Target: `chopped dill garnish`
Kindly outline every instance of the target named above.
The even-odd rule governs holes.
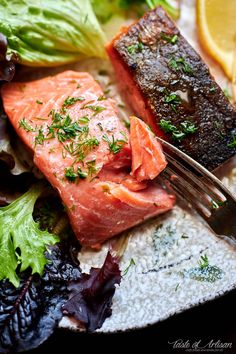
[[[172,57],[169,61],[169,63],[168,63],[171,68],[175,70],[181,70],[185,73],[187,74],[191,74],[192,73],[192,69],[188,63],[187,63],[183,57],[179,57],[179,58]]]
[[[185,134],[192,134],[196,132],[197,130],[197,128],[194,123],[193,123],[189,121],[183,121],[185,122],[181,122],[180,125],[182,129]]]
[[[113,134],[111,141],[107,135],[103,135],[102,139],[108,144],[110,151],[114,154],[115,154],[119,153],[124,146],[127,142],[127,140],[120,139],[116,139],[116,141]]]
[[[74,169],[73,167],[69,167],[65,169],[65,176],[67,179],[68,180],[71,182],[75,182],[75,181],[77,178],[77,174]]]
[[[92,177],[93,175],[97,173],[98,170],[96,166],[96,160],[97,159],[86,162],[88,172],[88,176]]]
[[[160,33],[162,39],[169,43],[173,45],[177,43],[178,39],[178,36],[176,34],[172,36],[170,36],[163,32],[161,32],[161,35]]]
[[[180,285],[179,283],[178,283],[175,288],[175,293],[177,291]]]
[[[212,93],[215,93],[217,89],[215,89],[217,88],[213,86],[208,90]]]
[[[71,155],[76,157],[76,162],[80,162],[84,160],[84,159],[90,151],[92,151],[95,147],[99,145],[99,142],[97,138],[93,137],[83,137],[85,138],[81,138],[81,140],[77,142],[72,142],[66,145],[64,145],[65,150],[69,152]]]
[[[168,103],[171,107],[174,112],[177,112],[177,106],[181,103],[181,99],[178,95],[171,93],[166,92],[165,97],[164,95],[164,99],[165,103]]]
[[[43,145],[44,141],[45,141],[45,137],[43,132],[42,127],[41,127],[38,132],[38,134],[35,138],[35,146],[38,145]]]
[[[128,272],[132,266],[136,265],[136,264],[133,258],[131,258],[130,262],[126,269],[124,270],[123,275],[123,276],[127,275]]]
[[[26,120],[25,118],[24,118],[20,120],[19,123],[19,128],[21,128],[25,130],[27,132],[34,132],[35,130]]]
[[[71,182],[75,182],[78,179],[84,179],[88,176],[87,175],[86,173],[82,171],[80,167],[77,168],[77,172],[72,166],[65,169],[65,176],[67,180]]]
[[[93,116],[94,116],[100,113],[105,110],[106,110],[106,108],[101,106],[93,105],[91,105],[87,104],[83,106],[82,109],[89,109],[93,111],[94,112]]]
[[[62,110],[64,110],[64,109],[73,105],[77,102],[80,102],[85,100],[85,98],[83,97],[74,97],[68,96],[65,100],[62,106]]]
[[[87,177],[87,173],[82,171],[80,167],[78,167],[77,170],[77,174],[80,179],[85,179]]]
[[[207,256],[208,255],[205,255],[201,256],[199,261],[198,264],[199,262],[199,267],[202,269],[206,268],[209,264],[209,260]]]
[[[88,116],[84,116],[80,118],[78,119],[80,120],[78,120],[80,124],[85,124],[89,123],[90,119],[89,120]]]
[[[54,116],[52,124],[48,128],[48,135],[51,135],[50,138],[54,138],[56,132],[59,141],[62,142],[69,140],[76,137],[78,132],[82,132],[82,127],[79,126],[77,122],[72,122],[72,120],[69,115],[64,116],[58,115],[57,112]]]
[[[107,97],[104,95],[102,95],[98,97],[97,101],[100,101],[107,100]]]
[[[232,134],[232,138],[231,141],[227,146],[231,148],[236,148],[236,134]]]
[[[194,123],[187,121],[181,122],[180,124],[180,128],[178,128],[169,121],[167,120],[161,119],[159,124],[161,129],[166,133],[169,134],[167,133],[171,134],[172,139],[177,141],[180,142],[188,135],[190,134],[194,134],[197,130],[197,128]]]
[[[142,52],[142,51],[144,47],[143,43],[139,41],[138,43],[131,45],[127,48],[128,53],[132,55],[136,53],[138,53]]]

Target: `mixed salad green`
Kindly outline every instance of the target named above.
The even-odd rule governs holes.
[[[158,5],[162,5],[169,13],[172,17],[178,17],[178,9],[174,8],[167,0],[55,0],[0,0],[0,32],[7,38],[8,44],[8,54],[16,54],[20,63],[29,66],[55,66],[77,61],[86,57],[105,57],[104,45],[107,39],[103,25],[111,20],[115,15],[120,17],[125,20],[128,11],[134,11],[137,17],[141,15],[149,8],[153,8]]]
[[[35,203],[42,192],[43,187],[39,185],[35,185],[23,195],[7,206],[0,208],[0,280],[4,279],[8,279],[14,286],[18,287],[20,283],[20,280],[17,274],[17,270],[24,271],[28,268],[32,268],[32,274],[37,273],[42,275],[46,261],[45,252],[48,246],[58,242],[59,238],[45,230],[44,231],[40,229],[38,223],[35,222],[32,215]]]

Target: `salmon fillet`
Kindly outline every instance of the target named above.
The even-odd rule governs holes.
[[[119,119],[116,110],[115,102],[110,99],[106,99],[98,83],[87,73],[82,73],[67,71],[54,76],[26,83],[13,83],[5,84],[2,89],[2,97],[5,110],[13,126],[26,145],[33,151],[35,164],[58,191],[66,207],[71,224],[76,235],[82,244],[90,246],[95,246],[150,217],[155,216],[172,208],[174,203],[174,197],[169,195],[152,180],[165,168],[166,162],[160,146],[145,124],[137,118],[131,117],[131,135]],[[145,143],[138,143],[141,136]]]
[[[107,51],[117,74],[117,78],[125,97],[135,113],[145,121],[156,134],[169,141],[210,170],[214,169],[236,153],[236,111],[210,74],[209,69],[190,45],[181,34],[174,23],[160,6],[152,11],[148,12],[137,22],[127,28],[123,28],[107,47]]]

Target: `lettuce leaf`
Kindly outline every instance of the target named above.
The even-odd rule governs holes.
[[[32,66],[55,66],[76,61],[85,57],[104,57],[105,53],[104,46],[106,38],[94,13],[90,0],[16,0],[12,1],[0,0],[0,32],[6,36],[8,43],[8,54],[14,54],[18,56],[21,64]]]
[[[95,13],[100,22],[103,24],[107,23],[109,20],[115,16],[117,16],[125,18],[128,11],[132,11],[136,13],[138,17],[142,16],[147,9],[153,9],[158,6],[162,6],[169,14],[171,16],[176,20],[179,16],[179,10],[175,7],[167,0],[91,0]]]
[[[59,241],[58,237],[46,231],[40,230],[37,223],[33,219],[32,215],[35,203],[42,191],[42,187],[38,185],[32,187],[29,191],[6,207],[0,208],[0,280],[7,279],[16,287],[19,285],[20,281],[18,276],[16,270],[23,271],[30,267],[32,270],[32,274],[37,273],[42,274],[45,265],[47,261],[45,255],[47,245],[52,245]]]
[[[178,8],[171,5],[171,3],[167,0],[145,0],[147,4],[150,9],[153,9],[158,6],[162,6],[169,15],[174,19],[178,19],[180,15],[180,10],[178,6]]]

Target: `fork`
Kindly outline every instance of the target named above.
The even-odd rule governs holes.
[[[161,143],[168,162],[166,169],[162,172],[160,176],[165,185],[175,191],[176,195],[186,202],[187,201],[207,223],[214,232],[220,236],[228,236],[236,239],[236,198],[224,185],[218,178],[197,162],[174,146],[158,137],[157,140]]]

